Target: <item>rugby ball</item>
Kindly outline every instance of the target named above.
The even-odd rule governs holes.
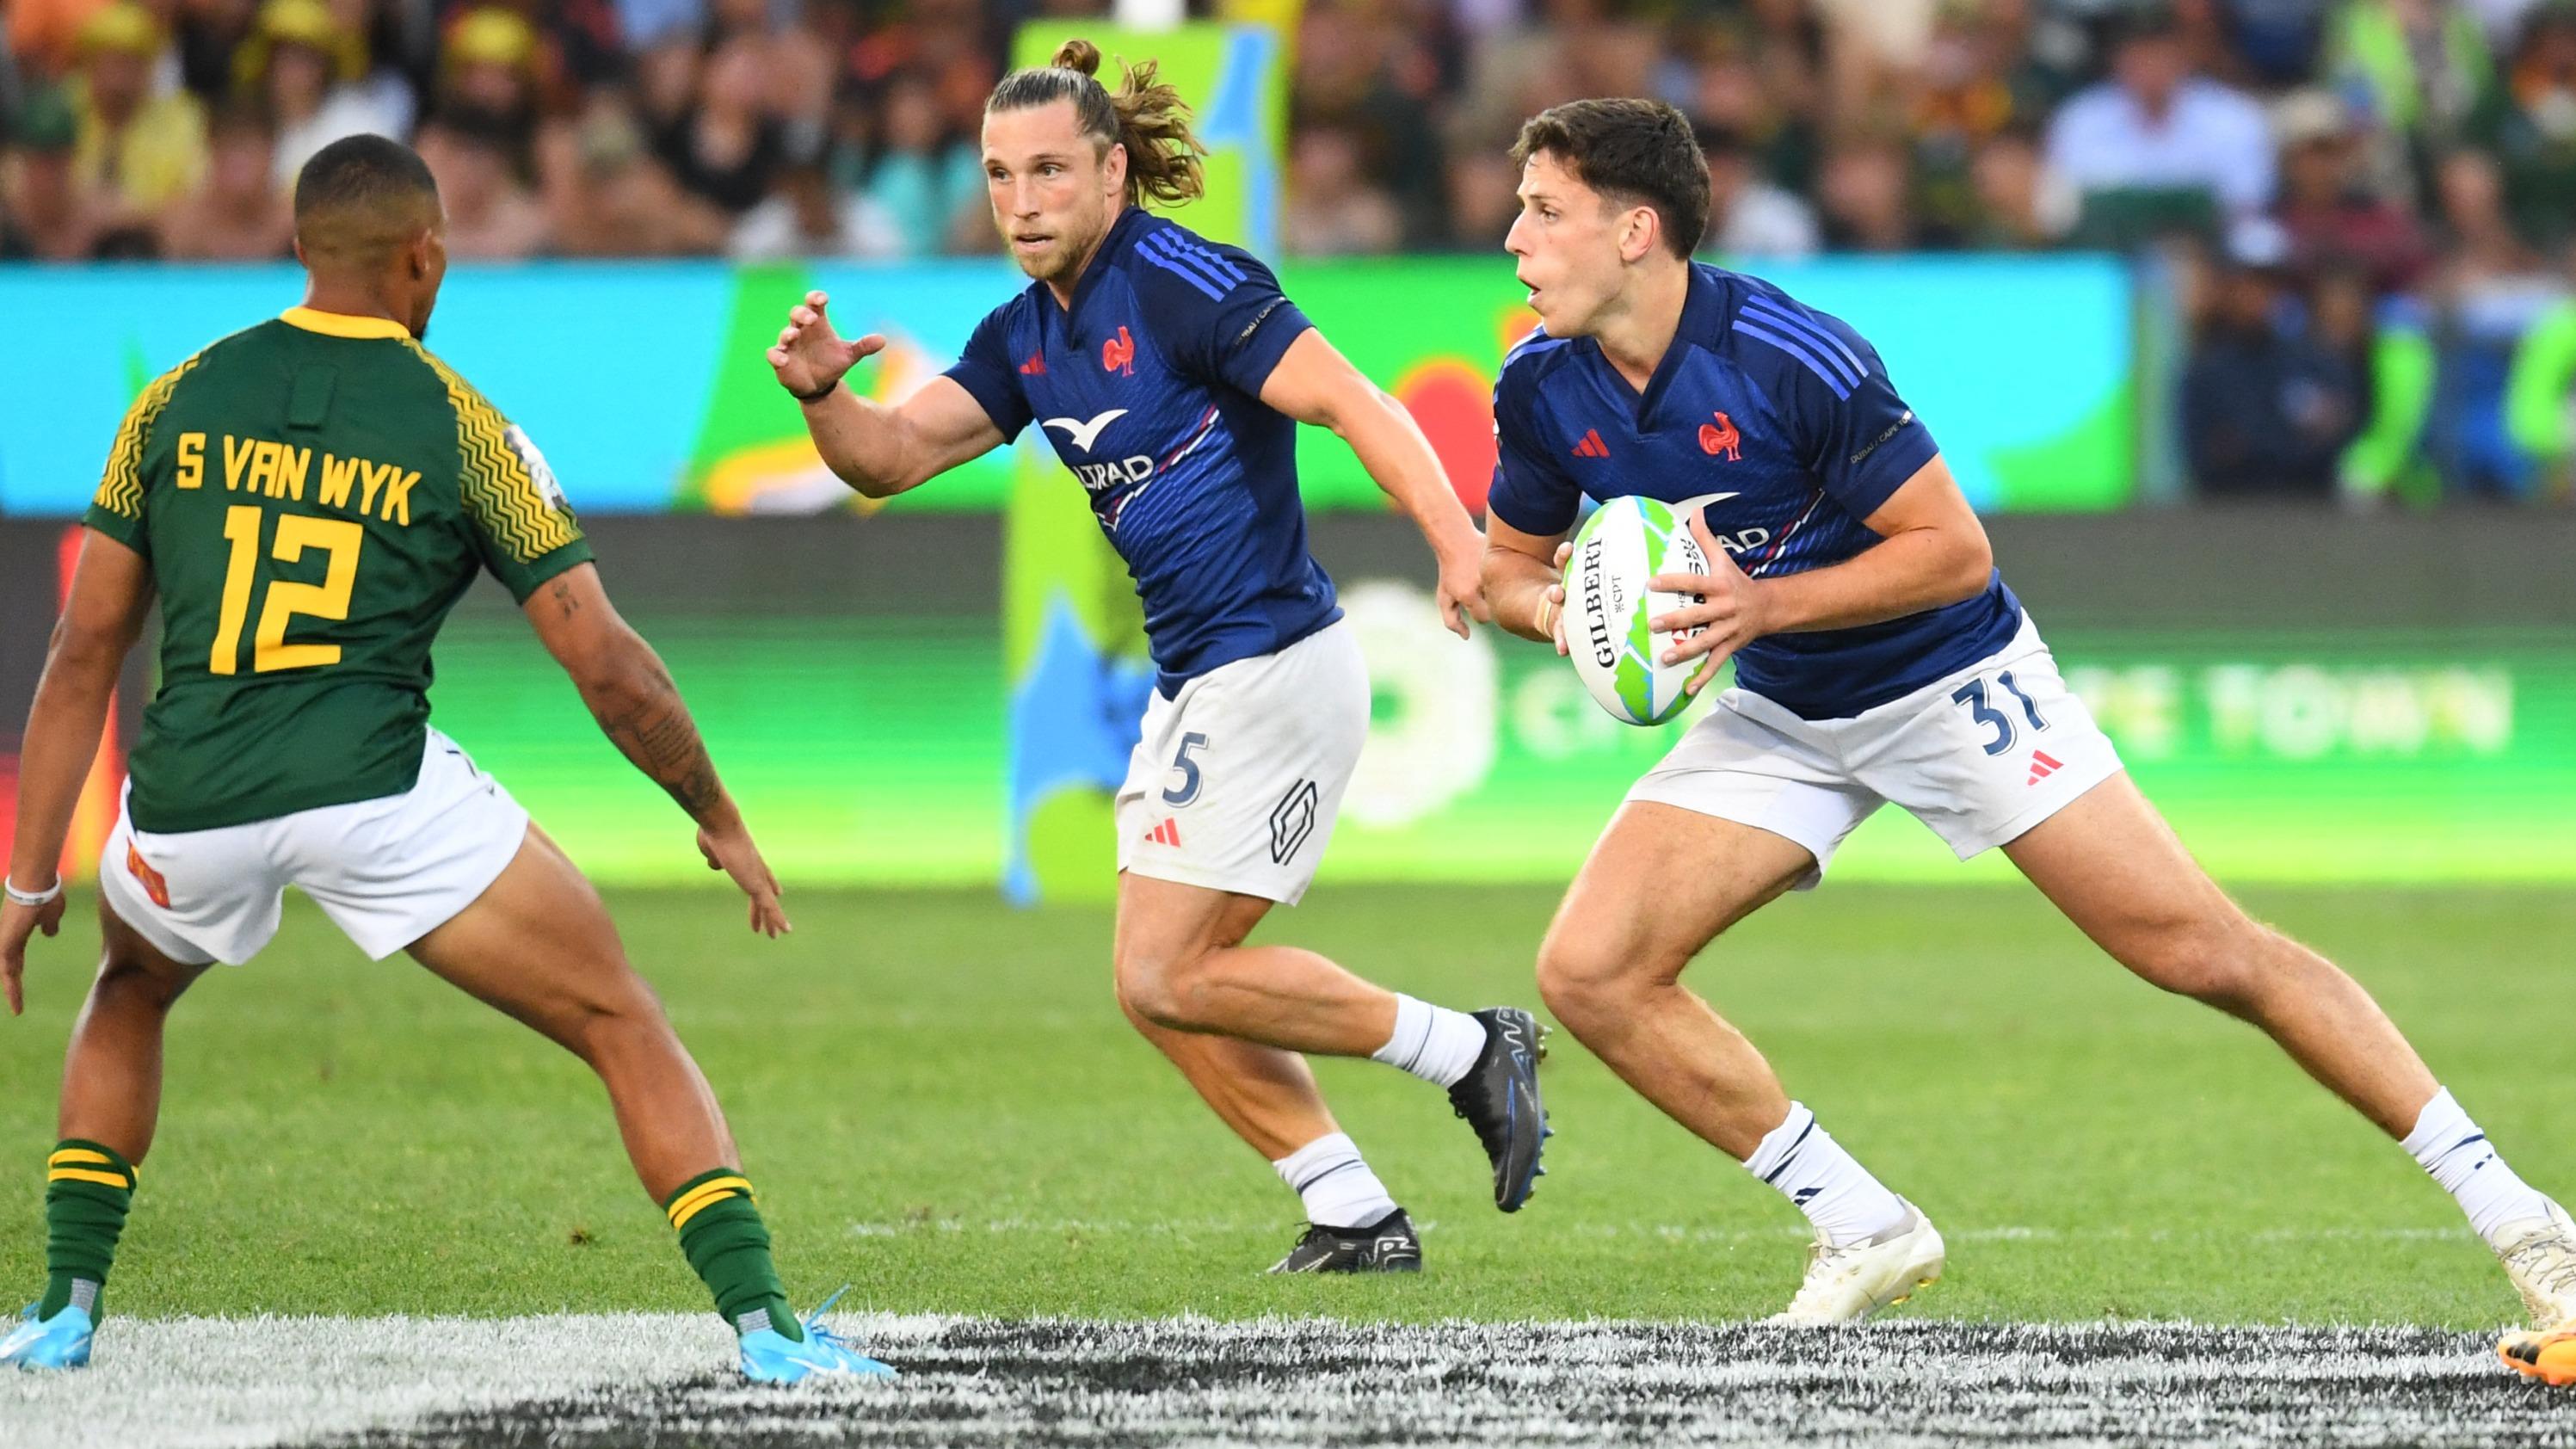
[[[1702,597],[1648,589],[1647,581],[1658,574],[1703,575],[1709,571],[1706,556],[1687,526],[1688,511],[1655,499],[1631,495],[1605,501],[1577,530],[1562,576],[1566,595],[1564,629],[1574,670],[1594,699],[1615,718],[1634,725],[1659,725],[1678,715],[1691,701],[1683,686],[1706,661],[1694,658],[1673,666],[1659,661],[1673,639],[1692,637],[1698,628],[1674,635],[1651,631],[1650,620]]]

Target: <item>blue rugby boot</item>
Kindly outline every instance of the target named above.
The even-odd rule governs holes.
[[[847,1290],[846,1285],[800,1322],[806,1338],[800,1343],[767,1326],[740,1335],[740,1371],[753,1382],[794,1384],[816,1374],[868,1378],[893,1378],[897,1373],[892,1367],[863,1355],[820,1323],[823,1316]]]
[[[60,1370],[84,1367],[89,1363],[94,1330],[92,1317],[78,1305],[67,1305],[50,1319],[37,1320],[35,1304],[25,1310],[22,1323],[0,1342],[0,1364],[32,1371]]]

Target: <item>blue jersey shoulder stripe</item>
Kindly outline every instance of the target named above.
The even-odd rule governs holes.
[[[1153,238],[1148,238],[1137,245],[1136,254],[1148,263],[1178,275],[1213,301],[1222,301],[1228,289],[1209,274],[1155,247]]]
[[[1232,283],[1240,284],[1248,280],[1246,274],[1228,258],[1208,245],[1177,230],[1161,232],[1162,237],[1169,242],[1182,254],[1202,263]]]
[[[1172,233],[1165,232],[1150,236],[1138,244],[1138,254],[1151,263],[1183,276],[1212,300],[1222,300],[1233,285],[1202,259],[1187,254],[1178,248],[1177,239]]]
[[[1782,330],[1827,350],[1848,363],[1847,379],[1857,385],[1867,371],[1866,365],[1823,325],[1811,318],[1799,316],[1767,298],[1755,297],[1748,302],[1745,313],[1777,326]]]
[[[1739,317],[1736,329],[1740,333],[1768,343],[1797,359],[1829,387],[1839,399],[1849,399],[1851,388],[1841,380],[1840,376],[1804,345],[1758,325],[1748,318]]]
[[[1144,261],[1180,276],[1213,301],[1221,301],[1229,289],[1223,281],[1207,270],[1181,257],[1177,253],[1156,244],[1156,238],[1149,237],[1137,245],[1136,253]]]

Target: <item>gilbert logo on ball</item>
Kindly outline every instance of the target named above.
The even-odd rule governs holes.
[[[1697,596],[1648,589],[1648,580],[1658,574],[1703,575],[1709,570],[1705,554],[1687,527],[1687,511],[1655,499],[1625,495],[1602,504],[1577,530],[1563,579],[1567,594],[1569,661],[1593,698],[1615,718],[1636,725],[1658,725],[1678,715],[1691,701],[1684,686],[1703,661],[1693,659],[1670,667],[1659,662],[1663,649],[1698,630],[1672,635],[1651,630],[1652,618],[1701,599]]]

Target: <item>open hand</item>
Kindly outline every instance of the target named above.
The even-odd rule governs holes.
[[[818,290],[807,293],[804,301],[791,308],[787,323],[766,355],[784,389],[801,396],[810,396],[833,385],[860,360],[884,349],[888,341],[882,334],[869,334],[853,342],[841,339],[827,317],[828,294]]]
[[[1700,601],[1654,617],[1649,627],[1658,634],[1670,634],[1697,629],[1691,637],[1673,640],[1663,651],[1661,663],[1674,665],[1698,656],[1707,660],[1684,687],[1694,696],[1714,677],[1718,669],[1737,649],[1769,632],[1763,610],[1763,585],[1745,575],[1709,532],[1700,513],[1693,512],[1688,525],[1709,563],[1707,575],[1658,574],[1648,581],[1651,590],[1701,596]]]

